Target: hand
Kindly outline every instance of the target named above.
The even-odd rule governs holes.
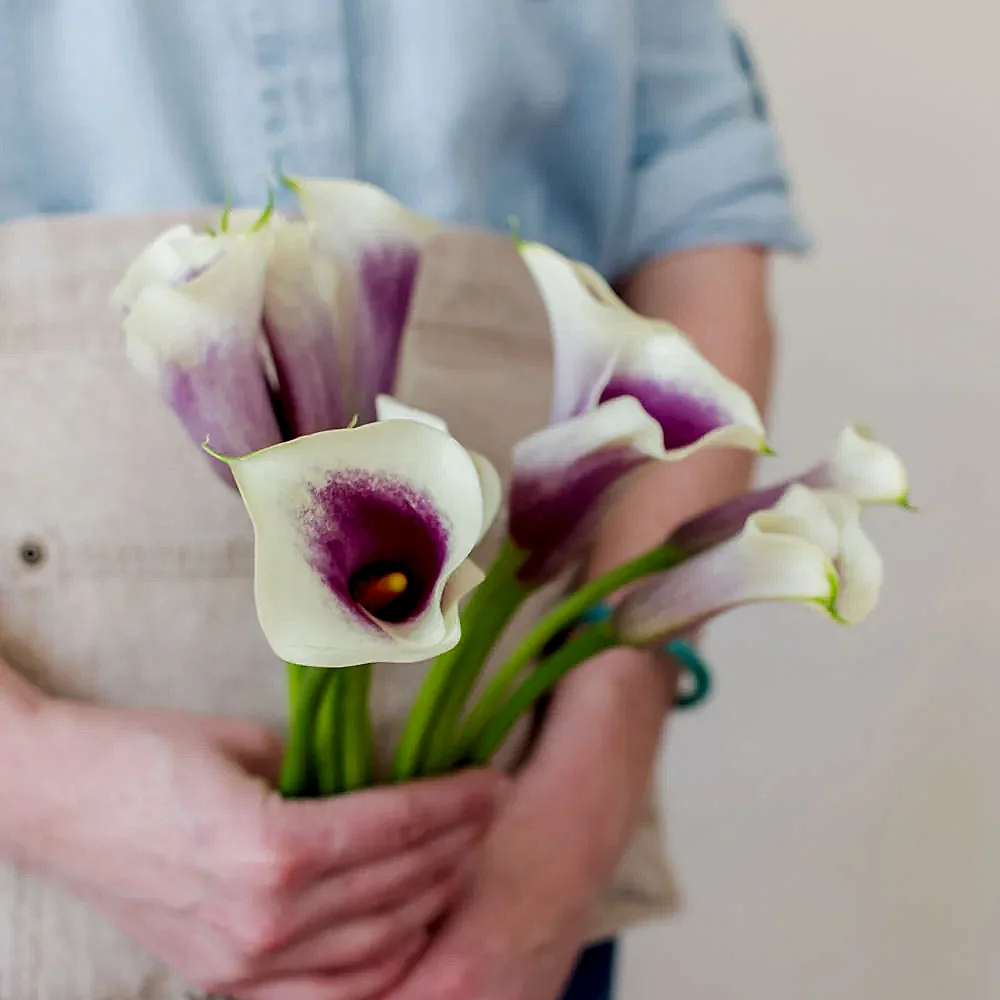
[[[592,913],[643,813],[666,712],[675,691],[676,673],[656,656],[631,650],[613,650],[577,669],[557,690],[537,744],[485,840],[468,893],[448,918],[426,953],[402,982],[378,1000],[554,1000],[561,995],[586,938]]]
[[[200,988],[253,1000],[362,1000],[386,989],[405,972],[425,946],[427,929],[454,902],[467,872],[470,853],[485,831],[503,783],[498,775],[482,772],[361,793],[335,800],[283,801],[270,787],[283,750],[272,733],[253,724],[163,712],[132,712],[51,701],[37,712],[30,734],[15,747],[15,764],[0,775],[0,849],[17,863],[63,884]]]
[[[562,994],[585,942],[591,911],[604,881],[592,872],[567,868],[559,863],[560,844],[553,841],[545,810],[516,795],[498,819],[479,856],[476,876],[463,900],[449,918],[423,958],[397,987],[389,991],[383,1000],[555,1000]]]

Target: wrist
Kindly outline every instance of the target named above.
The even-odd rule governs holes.
[[[646,651],[624,648],[604,653],[579,668],[561,683],[531,761],[518,780],[518,792],[505,815],[527,853],[544,853],[548,880],[559,880],[561,892],[592,900],[604,889],[646,810],[665,719],[676,689],[677,669],[671,660]]]

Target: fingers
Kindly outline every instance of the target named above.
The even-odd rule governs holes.
[[[303,866],[308,874],[343,870],[377,861],[423,844],[438,834],[457,827],[489,822],[508,783],[498,772],[477,770],[437,779],[366,791],[331,800],[271,801],[271,828],[282,848],[292,856],[313,863]]]
[[[314,935],[273,954],[263,953],[251,961],[249,973],[255,978],[344,970],[372,965],[396,953],[401,944],[405,943],[437,921],[455,901],[464,884],[459,875],[452,873],[443,877],[434,885],[403,906],[337,925],[324,925]]]
[[[427,942],[427,934],[419,934],[391,958],[367,968],[332,974],[271,979],[240,988],[240,1000],[373,1000],[396,986],[404,977],[423,952]]]
[[[321,924],[329,925],[347,918],[379,913],[413,899],[433,885],[446,873],[462,874],[470,868],[472,852],[485,833],[488,826],[481,824],[461,827],[437,837],[423,845],[371,864],[334,875],[306,889],[293,903],[285,930],[289,941],[297,939]]]

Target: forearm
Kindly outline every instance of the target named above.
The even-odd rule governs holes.
[[[34,715],[45,699],[41,692],[12,668],[0,654],[0,758],[8,759],[4,751],[7,747],[6,739],[14,737],[24,724]]]
[[[580,667],[557,690],[530,772],[539,800],[549,799],[546,832],[559,846],[555,863],[565,867],[568,886],[582,869],[606,880],[639,819],[654,768],[664,720],[676,687],[676,672],[668,658],[636,650],[616,650]],[[637,312],[671,321],[691,337],[710,361],[751,392],[763,411],[771,376],[772,344],[766,294],[766,257],[754,249],[731,247],[680,255],[650,264],[623,286],[623,297]],[[738,450],[708,450],[680,463],[658,465],[636,483],[607,520],[589,566],[592,573],[600,573],[662,541],[677,525],[702,510],[744,490],[752,471],[752,457]]]
[[[25,807],[24,792],[32,783],[27,772],[29,762],[37,758],[37,716],[46,699],[41,692],[14,670],[0,657],[0,860],[10,860],[16,853],[11,838]]]

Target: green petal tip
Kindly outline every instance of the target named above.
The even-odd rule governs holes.
[[[228,232],[231,217],[233,208],[232,195],[231,189],[227,186],[224,204],[219,225],[219,230],[222,234]]]
[[[518,217],[512,215],[507,218],[508,227],[510,231],[511,236],[516,248],[520,251],[527,245],[521,235],[520,228],[520,223]]]
[[[777,455],[776,450],[766,441],[759,446],[759,454],[770,457],[773,457]]]
[[[288,175],[279,171],[278,176],[279,184],[297,195],[301,193],[301,184]]]
[[[836,623],[845,625],[849,624],[838,612],[836,607],[840,588],[840,583],[838,575],[834,572],[827,573],[827,578],[830,585],[830,594],[825,598],[818,598],[816,602]]]
[[[228,465],[232,464],[237,460],[236,458],[224,455],[218,452],[210,446],[208,437],[206,438],[201,447],[209,456]]]
[[[275,192],[273,186],[268,183],[268,197],[266,205],[264,209],[258,218],[253,224],[251,228],[252,233],[256,233],[263,229],[269,222],[274,214],[275,204]]]

